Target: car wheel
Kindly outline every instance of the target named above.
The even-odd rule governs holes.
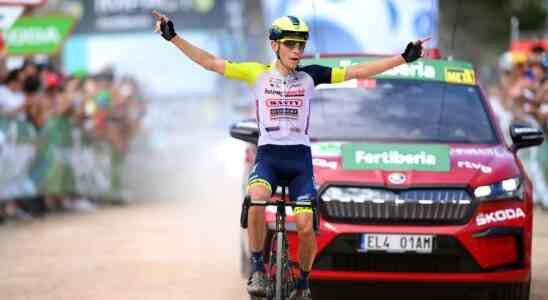
[[[495,287],[491,296],[489,300],[529,300],[530,296],[530,291],[531,281],[529,280],[528,282],[524,283],[503,285]]]

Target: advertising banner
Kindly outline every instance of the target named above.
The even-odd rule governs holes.
[[[5,37],[9,55],[23,55],[45,54],[52,55],[57,53],[65,41],[71,31],[74,24],[74,19],[69,16],[34,16],[30,17],[20,17],[7,32]]]
[[[476,81],[475,73],[471,64],[465,62],[422,59],[411,63],[404,64],[374,76],[374,78],[385,79],[402,79],[425,80],[430,80],[443,81],[451,83],[467,84],[474,85]],[[363,57],[329,58],[311,59],[306,59],[302,60],[303,65],[317,64],[332,67],[342,67],[342,68],[361,63],[377,60],[378,57],[365,56]]]
[[[104,0],[87,0],[83,2],[83,15],[76,28],[76,33],[142,32],[143,31],[152,31],[154,27],[156,19],[151,13],[154,10],[158,10],[168,16],[187,30],[192,29],[200,29],[223,28],[227,23],[225,0],[181,0],[177,1],[169,0],[157,0],[153,1],[131,0],[120,1]]]
[[[341,150],[342,150],[343,166],[344,169],[353,170],[367,169],[372,170],[378,169],[389,170],[411,170],[441,172],[447,172],[450,170],[449,145],[427,145],[419,144],[415,145],[409,144],[343,144]]]

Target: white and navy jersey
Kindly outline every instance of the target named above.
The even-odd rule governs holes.
[[[227,61],[225,67],[225,77],[246,81],[252,87],[256,102],[257,119],[260,133],[258,145],[272,144],[277,145],[310,145],[310,140],[308,136],[310,112],[310,100],[315,91],[315,86],[324,83],[335,83],[344,81],[345,75],[345,68],[333,68],[317,65],[311,65],[298,68],[287,76],[282,76],[274,66],[251,62],[235,63]]]

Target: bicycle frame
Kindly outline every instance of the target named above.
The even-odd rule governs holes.
[[[248,197],[245,198],[242,208],[241,223],[242,228],[247,228],[247,218],[249,206],[276,206],[276,224],[269,254],[269,290],[267,293],[267,299],[282,300],[287,299],[294,285],[294,281],[289,264],[289,253],[286,226],[286,207],[293,207],[312,208],[314,219],[314,230],[317,226],[316,208],[315,201],[299,201],[292,203],[285,202],[287,186],[282,186],[282,192],[281,199],[273,201],[264,201],[252,200]],[[275,267],[275,274],[272,273]],[[275,252],[273,248],[275,244]]]

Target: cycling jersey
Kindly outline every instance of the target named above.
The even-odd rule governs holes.
[[[298,68],[287,76],[283,76],[274,66],[251,62],[237,63],[227,61],[225,65],[225,77],[246,81],[252,87],[256,102],[257,119],[259,126],[259,146],[268,144],[277,145],[310,145],[308,132],[309,128],[310,100],[314,93],[316,85],[324,83],[335,83],[344,81],[345,75],[345,68],[333,68],[317,65],[311,65]]]

